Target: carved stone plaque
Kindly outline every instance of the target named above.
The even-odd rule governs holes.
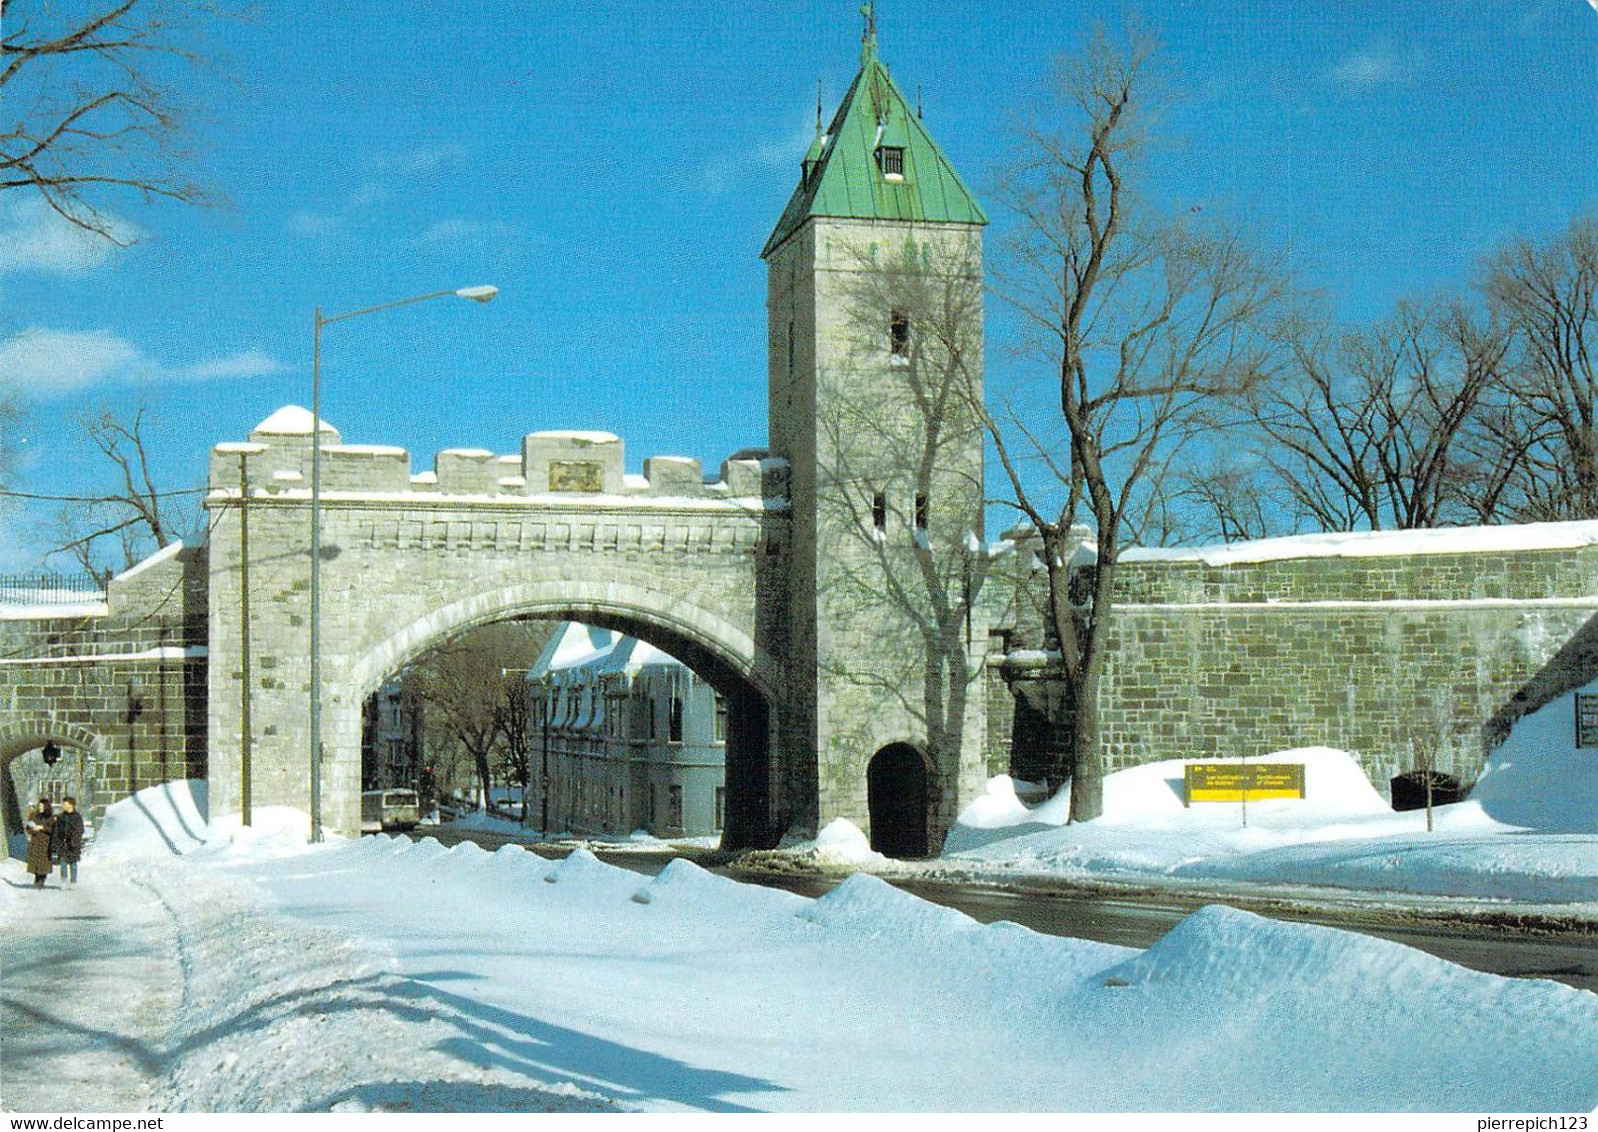
[[[592,461],[550,461],[548,473],[548,487],[550,492],[601,492],[603,487],[602,463]]]

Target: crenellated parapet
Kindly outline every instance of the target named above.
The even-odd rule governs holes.
[[[642,504],[736,500],[744,509],[779,509],[787,505],[788,465],[761,452],[743,451],[722,462],[717,478],[707,479],[698,459],[660,456],[646,459],[642,476],[625,472],[623,441],[612,433],[584,431],[543,431],[524,436],[520,454],[500,455],[485,449],[455,448],[438,452],[431,471],[413,472],[409,453],[403,447],[344,444],[336,428],[322,421],[321,491],[329,499],[360,497],[402,502],[411,496],[428,503],[446,498],[500,503],[535,499],[541,503]],[[311,414],[296,406],[286,406],[252,429],[247,442],[222,443],[212,448],[209,485],[213,493],[236,496],[242,471],[253,496],[293,497],[310,493],[312,473]]]

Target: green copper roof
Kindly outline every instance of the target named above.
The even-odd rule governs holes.
[[[812,217],[826,217],[987,224],[985,214],[876,57],[874,33],[866,41],[860,70],[818,146],[814,144],[803,165],[805,172],[761,254],[768,256]],[[902,180],[887,178],[879,168],[876,150],[882,145],[904,148]]]

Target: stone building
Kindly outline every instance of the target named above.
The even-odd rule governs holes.
[[[579,624],[563,625],[527,677],[533,708],[536,765],[547,751],[550,830],[581,834],[626,833],[642,829],[660,837],[719,835],[725,823],[725,761],[727,704],[706,681],[673,657],[637,639]],[[528,800],[537,808],[537,793]]]
[[[418,696],[406,693],[405,672],[390,676],[368,699],[363,709],[362,744],[362,790],[395,788],[422,789],[423,708]]]

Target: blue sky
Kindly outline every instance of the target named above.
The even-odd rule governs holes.
[[[19,190],[0,197],[0,381],[23,389],[28,415],[20,434],[3,438],[20,454],[19,489],[90,493],[108,482],[70,423],[89,409],[149,404],[151,448],[163,487],[198,487],[212,443],[237,439],[281,404],[309,402],[312,308],[335,312],[437,289],[493,282],[502,292],[492,305],[439,301],[329,327],[324,341],[325,413],[349,442],[405,445],[418,472],[445,446],[517,451],[521,434],[546,428],[605,428],[624,436],[631,471],[648,455],[698,455],[707,465],[765,440],[765,272],[757,254],[792,188],[812,125],[818,77],[829,116],[858,66],[859,14],[848,0],[733,5],[646,0],[615,4],[271,0],[249,21],[216,26],[208,43],[218,73],[184,77],[197,116],[189,172],[227,201],[211,210],[116,200],[111,208],[137,243],[126,251],[79,241]],[[1173,0],[1143,5],[1140,20],[1162,39],[1161,65],[1177,103],[1163,121],[1156,197],[1170,206],[1215,209],[1247,222],[1348,319],[1380,315],[1398,298],[1467,282],[1481,256],[1515,233],[1544,238],[1598,203],[1598,11],[1585,0]],[[1000,5],[881,0],[880,52],[905,90],[923,89],[927,125],[980,197],[1014,139],[1006,124],[1039,100],[1055,58],[1081,45],[1095,21],[1119,22],[1124,3],[1016,0]],[[52,535],[39,512],[13,506],[0,520],[0,570],[33,566]],[[991,303],[989,383],[1011,380],[1004,315]]]

